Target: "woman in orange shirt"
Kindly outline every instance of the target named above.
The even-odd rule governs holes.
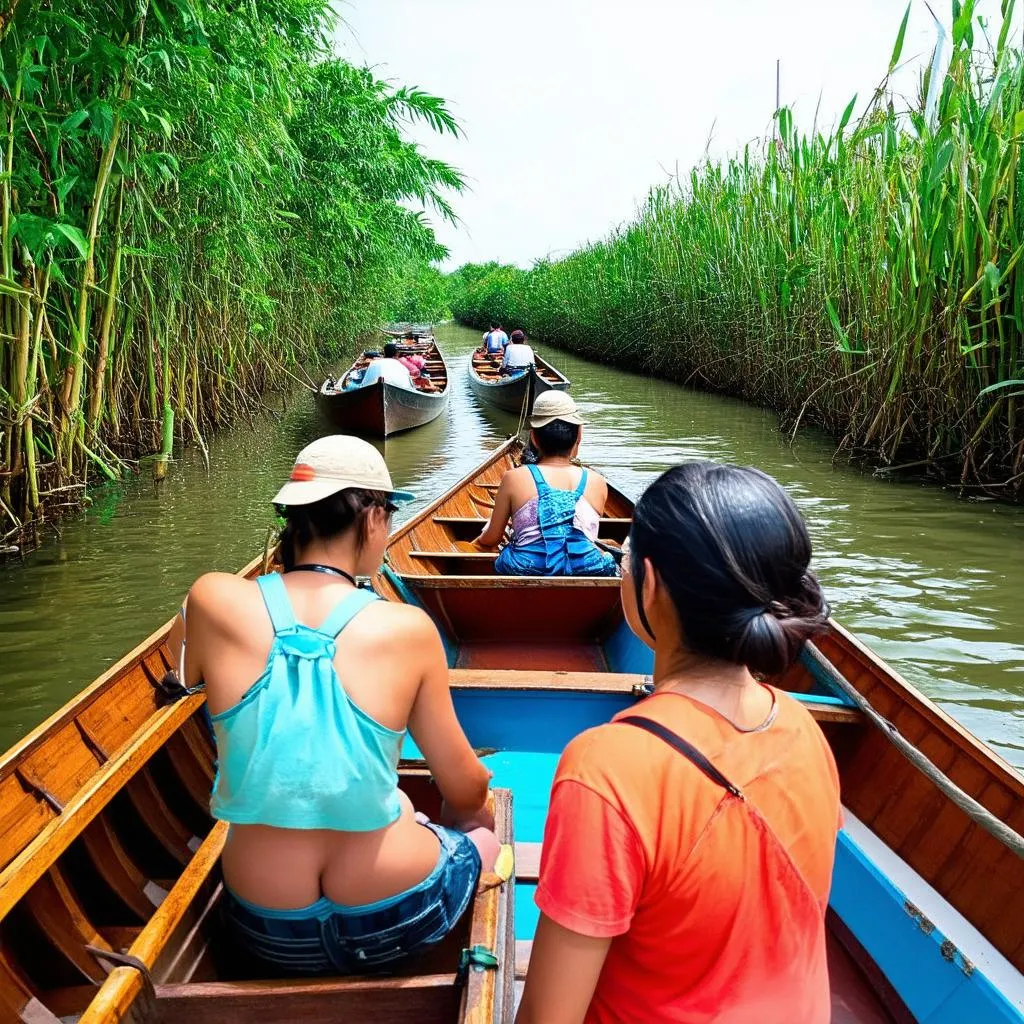
[[[608,723],[576,737],[563,754],[553,783],[536,900],[541,912],[518,1024],[620,1024],[657,1021],[780,1024],[824,1024],[830,1015],[824,923],[840,809],[837,772],[825,739],[809,713],[796,700],[758,679],[784,671],[798,655],[806,639],[825,628],[827,606],[808,566],[812,550],[805,526],[792,500],[772,478],[755,470],[697,461],[671,469],[653,483],[638,503],[623,562],[622,599],[629,626],[655,653],[654,694]]]

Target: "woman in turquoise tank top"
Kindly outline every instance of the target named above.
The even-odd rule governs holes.
[[[250,581],[218,572],[200,577],[188,596],[184,669],[186,684],[204,682],[217,742],[218,772],[210,807],[215,817],[232,823],[222,859],[229,915],[237,940],[258,956],[288,970],[315,973],[385,969],[445,937],[471,903],[481,869],[490,871],[499,848],[485,807],[490,774],[471,749],[454,713],[442,643],[433,622],[419,609],[380,600],[354,585],[357,576],[372,576],[381,564],[395,504],[413,496],[394,489],[382,457],[373,446],[352,437],[323,437],[301,451],[288,482],[274,499],[287,521],[281,544],[285,571]],[[440,789],[449,828],[424,821],[397,787],[397,762],[406,731],[411,732]]]

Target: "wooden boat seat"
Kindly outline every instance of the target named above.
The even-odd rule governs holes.
[[[263,1024],[318,1024],[347,1019],[414,1020],[446,1024],[459,1019],[460,1004],[481,1014],[463,1018],[484,1021],[509,1019],[500,1011],[515,966],[504,950],[511,952],[513,885],[507,884],[478,893],[473,912],[444,942],[396,977],[326,977],[291,979],[255,978],[252,962],[237,980],[211,980],[210,960],[231,960],[230,943],[209,941],[219,926],[215,907],[224,890],[217,869],[229,826],[218,822],[128,952],[147,968],[154,987],[149,995],[143,973],[134,966],[119,966],[112,970],[77,1024],[103,1024],[115,1020],[129,1020],[133,1002],[155,999],[159,1019],[202,1024],[220,1024],[258,1019]],[[460,949],[479,944],[499,955],[499,970],[492,972],[471,972],[463,984],[456,973]],[[511,792],[498,788],[490,796],[497,834],[503,842],[513,842]],[[401,772],[405,786],[416,790],[415,803],[435,816],[439,808],[428,804],[432,787],[421,771]],[[65,997],[72,1006],[72,991]]]
[[[449,670],[449,679],[451,687],[485,690],[499,688],[526,690],[568,689],[598,692],[631,693],[651,680],[648,676],[633,673],[525,670],[453,668]],[[820,724],[864,724],[864,715],[860,710],[835,699],[815,694],[792,693],[793,697],[802,703]]]

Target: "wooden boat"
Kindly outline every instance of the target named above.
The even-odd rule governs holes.
[[[569,390],[570,382],[562,373],[537,354],[534,367],[515,376],[499,376],[498,369],[501,360],[474,350],[470,363],[468,373],[471,390],[481,402],[520,416],[524,408],[530,409],[537,395],[549,390]]]
[[[638,700],[651,668],[649,655],[624,626],[616,580],[496,578],[487,553],[465,550],[487,512],[501,474],[519,459],[519,442],[509,441],[480,467],[394,534],[376,587],[385,597],[422,604],[432,614],[445,642],[457,712],[468,735],[495,772],[495,811],[501,837],[516,844],[516,882],[479,894],[471,917],[433,955],[394,978],[284,979],[244,960],[223,936],[217,910],[222,891],[217,862],[227,831],[207,816],[213,753],[198,694],[165,703],[162,683],[172,660],[164,626],[0,759],[0,1022],[216,1021],[381,1020],[494,1022],[511,1020],[515,979],[524,973],[537,916],[533,904],[547,796],[558,755],[572,736]],[[847,817],[838,848],[829,920],[834,1021],[1021,1021],[1024,1017],[1021,970],[1024,965],[1024,874],[1020,857],[969,818],[897,751],[836,684],[841,674],[963,789],[1018,832],[1024,825],[1024,783],[1018,774],[834,623],[829,634],[778,682],[805,702],[825,730],[840,768]],[[414,744],[408,741],[401,770],[403,784],[416,804],[431,814],[436,800]],[[613,542],[626,536],[631,508],[627,498],[613,489],[600,532]],[[458,977],[459,952],[477,944],[495,951],[499,967]],[[250,576],[262,570],[259,560],[242,570]]]
[[[379,437],[385,437],[423,425],[439,417],[447,406],[449,391],[448,368],[433,336],[427,336],[412,344],[400,345],[399,353],[426,356],[425,369],[437,391],[412,390],[380,380],[371,386],[344,390],[345,385],[355,373],[365,370],[372,356],[365,351],[356,359],[339,383],[329,379],[322,384],[317,396],[317,405],[325,419],[336,429],[343,432]]]
[[[1010,766],[903,679],[834,621],[829,631],[777,683],[797,696],[819,721],[833,749],[841,775],[845,823],[839,838],[828,920],[834,1021],[917,1020],[943,1022],[1024,1021],[1024,860],[975,823],[928,777],[906,759],[848,698],[838,678],[843,678],[958,786],[1018,833],[1024,832],[1024,781]],[[512,789],[517,805],[517,976],[522,976],[536,920],[529,889],[535,883],[547,796],[558,755],[571,737],[636,701],[652,668],[651,656],[624,624],[616,580],[496,577],[493,554],[473,550],[467,542],[480,532],[502,473],[519,461],[519,443],[512,439],[480,467],[394,534],[376,589],[387,597],[421,605],[433,617],[445,643],[459,717],[473,745],[500,751],[491,758],[496,784]],[[617,542],[628,532],[631,502],[612,488],[598,535]]]

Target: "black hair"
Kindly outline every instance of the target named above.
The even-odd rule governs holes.
[[[796,659],[806,640],[825,629],[829,610],[816,577],[809,570],[811,542],[804,522],[791,497],[772,477],[756,469],[696,461],[669,469],[650,485],[636,506],[630,537],[630,555],[641,622],[651,632],[642,607],[643,560],[649,559],[665,586],[678,613],[686,647],[699,654],[740,664],[759,674],[780,674]]]
[[[393,358],[397,355],[398,347],[396,343],[392,342],[389,342],[384,345],[383,350],[384,356],[387,358]]]
[[[571,453],[579,438],[580,428],[578,424],[571,424],[564,420],[556,419],[542,427],[532,429],[536,444],[542,456],[552,457],[565,456]]]
[[[357,548],[361,549],[366,544],[368,529],[368,515],[373,508],[395,511],[389,492],[352,488],[347,488],[310,504],[303,505],[279,506],[279,512],[286,522],[279,536],[280,553],[284,569],[288,570],[296,564],[296,552],[315,540],[330,540],[355,527]]]

